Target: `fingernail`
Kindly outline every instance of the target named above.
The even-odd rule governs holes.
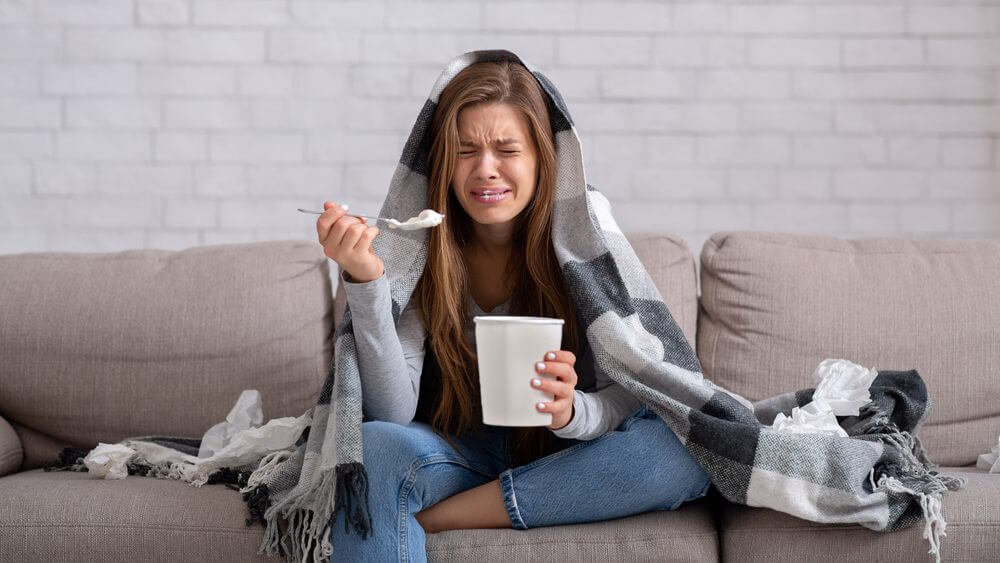
[[[545,367],[545,364],[542,362],[537,362],[535,365],[536,369],[539,371],[544,371]]]
[[[543,403],[538,403],[537,406],[539,409],[543,409],[545,408],[545,404]]]
[[[532,381],[532,385],[538,387],[536,386],[540,386],[541,383],[539,379],[533,379]]]
[[[349,205],[347,204],[341,204],[341,208],[346,211],[347,210],[349,209]]]
[[[555,358],[555,353],[551,352],[550,352],[546,354],[546,359],[549,360],[554,360]]]

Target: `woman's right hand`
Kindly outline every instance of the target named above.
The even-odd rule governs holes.
[[[380,277],[384,272],[384,264],[369,244],[380,231],[376,226],[368,226],[365,219],[347,215],[347,211],[334,202],[325,201],[323,214],[317,219],[317,230],[319,241],[323,247],[325,255],[336,262],[340,268],[348,273],[354,282],[361,283],[371,281]]]

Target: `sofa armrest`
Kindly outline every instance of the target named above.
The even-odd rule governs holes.
[[[12,473],[19,471],[23,460],[23,449],[20,439],[10,424],[0,415],[0,477]]]

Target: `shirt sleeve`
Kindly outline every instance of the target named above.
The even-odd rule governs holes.
[[[585,440],[594,439],[616,428],[629,416],[638,410],[642,405],[642,400],[617,383],[612,383],[592,393],[575,390],[573,417],[567,425],[557,430],[551,431],[557,436],[568,439]]]
[[[419,318],[416,300],[411,299],[400,313],[398,326],[394,326],[392,315],[392,304],[388,281],[385,273],[375,280],[355,283],[347,272],[343,271],[340,278],[351,310],[353,329],[356,342],[362,392],[362,413],[372,419],[392,422],[403,425],[409,424],[414,418],[418,401],[426,332]]]

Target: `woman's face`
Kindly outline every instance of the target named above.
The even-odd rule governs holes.
[[[513,220],[530,202],[535,190],[537,175],[537,152],[531,138],[527,119],[510,104],[476,104],[462,109],[458,115],[459,151],[451,187],[464,210],[479,224],[509,227],[513,225]]]

